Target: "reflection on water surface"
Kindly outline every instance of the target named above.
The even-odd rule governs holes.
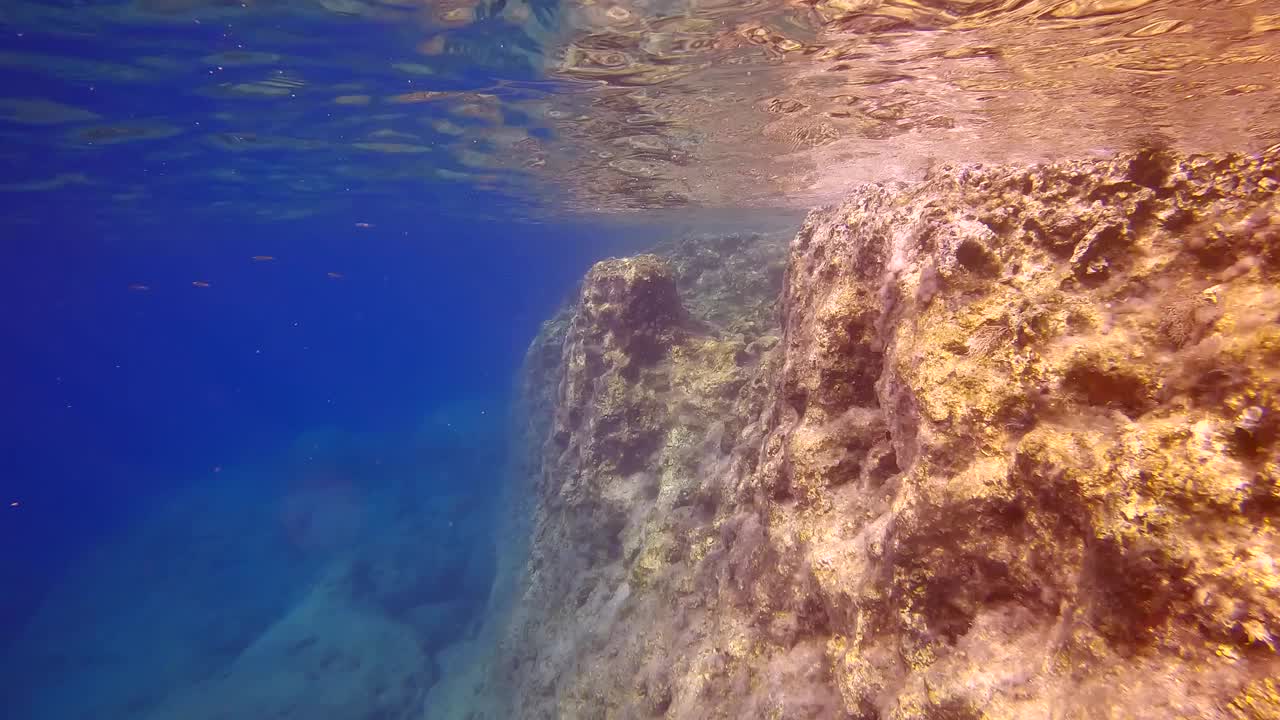
[[[7,40],[0,67],[21,79],[0,98],[0,131],[7,135],[6,161],[42,172],[10,179],[0,189],[35,196],[48,189],[74,190],[103,214],[143,215],[154,200],[200,192],[201,214],[284,220],[331,212],[352,214],[389,198],[442,213],[460,211],[476,191],[492,194],[505,214],[693,207],[802,207],[831,199],[853,181],[914,176],[938,162],[1022,160],[1100,153],[1153,141],[1189,150],[1257,150],[1280,141],[1275,123],[1280,52],[1280,1],[1194,3],[1190,0],[900,0],[572,2],[385,0],[137,0],[86,5],[27,1],[6,3],[0,18]]]

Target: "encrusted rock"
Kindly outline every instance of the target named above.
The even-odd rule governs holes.
[[[687,283],[690,256],[609,261],[592,270],[565,334],[553,421],[541,460],[536,520],[519,603],[501,624],[507,665],[475,688],[508,699],[502,717],[549,718],[1218,718],[1275,717],[1280,623],[1280,539],[1272,521],[1280,506],[1280,306],[1276,156],[1185,156],[1152,149],[1107,160],[1027,167],[941,167],[918,183],[858,187],[841,205],[813,212],[792,242],[778,314],[782,333],[741,315],[731,333],[714,298],[744,298],[724,271],[709,285]],[[726,246],[724,267],[738,267],[748,244]]]

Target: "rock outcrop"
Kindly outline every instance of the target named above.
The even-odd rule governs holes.
[[[1273,520],[1280,507],[1280,154],[1187,157],[1152,148],[1106,160],[1028,167],[941,167],[918,183],[863,186],[839,206],[813,212],[792,242],[781,288],[775,247],[761,237],[671,244],[656,254],[599,263],[587,276],[576,305],[544,329],[529,356],[543,418],[531,427],[525,491],[534,497],[523,566],[508,559],[510,607],[489,630],[492,651],[464,680],[450,676],[428,696],[429,718],[1012,718],[1279,718],[1280,542]],[[465,706],[473,694],[488,698],[486,710]]]
[[[404,435],[356,434],[322,428],[299,436],[295,449],[276,463],[231,467],[140,508],[136,519],[98,542],[66,572],[0,658],[0,675],[6,679],[6,716],[26,720],[154,720],[235,718],[401,720],[420,716],[423,696],[440,672],[435,653],[469,633],[492,577],[491,524],[480,490],[500,473],[496,460],[485,462],[456,438],[433,437],[420,447]],[[491,438],[481,404],[458,406],[459,425],[471,423],[465,438]]]

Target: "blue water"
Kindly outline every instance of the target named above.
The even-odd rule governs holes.
[[[106,22],[57,4],[23,3],[1,23],[4,97],[62,102],[100,117],[47,123],[0,120],[6,162],[0,295],[4,390],[0,418],[0,697],[23,718],[189,717],[205,696],[266,692],[244,681],[278,641],[311,673],[316,649],[344,658],[375,654],[329,622],[410,639],[400,650],[424,662],[386,680],[406,686],[360,710],[334,704],[330,718],[419,716],[411,702],[440,674],[430,655],[472,628],[490,592],[510,396],[525,346],[594,259],[636,248],[637,240],[568,221],[529,220],[525,201],[448,181],[405,180],[403,172],[450,166],[449,160],[336,151],[334,87],[359,74],[364,92],[379,98],[414,89],[413,80],[384,68],[422,37],[414,27],[261,14],[230,22],[194,19]],[[538,76],[525,59],[534,41],[514,36],[516,51],[437,57],[431,88],[466,89]],[[288,55],[267,67],[299,68],[307,80],[292,99],[226,97],[212,83],[255,82],[266,76],[263,66],[214,68],[201,56],[240,48]],[[298,624],[296,608],[331,584],[342,597],[315,600],[333,613],[302,639],[273,640]],[[238,154],[237,139],[283,136],[328,146],[312,152],[268,147]],[[102,145],[94,127],[168,128],[151,139]],[[362,126],[414,133],[432,143],[418,114],[371,120]],[[482,20],[456,33],[457,47],[493,43],[492,29]],[[342,162],[354,163],[357,178],[333,171]],[[206,171],[234,167],[237,182]],[[393,642],[384,661],[397,664]]]
[[[488,411],[499,413],[526,343],[598,250],[585,237],[567,237],[556,228],[453,224],[422,231],[429,217],[385,218],[372,230],[301,222],[285,228],[185,228],[175,207],[174,233],[119,227],[113,239],[89,230],[53,226],[36,237],[10,237],[2,284],[8,393],[3,414],[5,505],[4,525],[6,578],[19,571],[21,580],[6,584],[6,637],[29,610],[64,557],[130,518],[135,505],[180,483],[218,483],[216,471],[279,455],[301,432],[332,426],[353,434],[411,432],[433,408],[480,398]],[[253,255],[272,255],[273,261],[253,262]],[[195,277],[210,287],[192,287]],[[151,289],[130,290],[139,281]]]

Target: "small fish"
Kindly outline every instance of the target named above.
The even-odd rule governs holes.
[[[327,277],[334,279],[340,279],[344,277],[343,273],[335,272],[326,272]]]
[[[199,288],[206,288],[210,287],[210,283],[203,281],[192,281],[192,286]]]
[[[268,255],[254,255],[251,259],[257,262],[265,262],[274,261],[276,257]]]
[[[373,223],[363,222],[356,222],[355,227],[364,229],[368,229],[374,227]]]
[[[150,286],[142,283],[132,283],[128,285],[128,289],[135,291],[146,291],[150,290]]]
[[[20,502],[18,501],[14,501],[10,503],[10,507],[12,508],[16,508],[20,506]]]

